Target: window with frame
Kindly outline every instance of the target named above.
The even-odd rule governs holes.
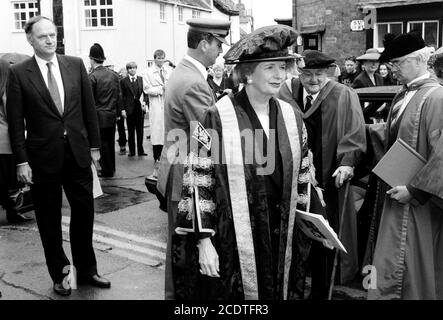
[[[13,7],[14,25],[14,30],[18,31],[22,30],[27,20],[39,14],[40,10],[39,9],[39,5],[38,1],[15,1],[11,3]]]
[[[390,22],[386,23],[378,23],[376,24],[376,28],[377,30],[375,34],[376,36],[375,47],[382,48],[384,47],[383,42],[384,37],[387,33],[391,33],[395,35],[399,35],[404,32],[403,31],[403,24],[400,22]]]
[[[114,17],[113,0],[84,0],[84,8],[85,28],[93,28],[114,27]]]
[[[414,21],[408,22],[408,32],[414,30],[418,32],[422,37],[425,41],[426,45],[433,46],[436,48],[439,47],[438,35],[439,23],[439,22],[435,20],[436,21]]]
[[[192,18],[200,18],[200,13],[202,13],[198,10],[192,10]]]
[[[166,21],[166,10],[164,2],[159,4],[160,8],[160,20],[162,21]]]
[[[178,10],[178,20],[179,22],[183,22],[184,20],[183,7],[180,7],[179,5]]]

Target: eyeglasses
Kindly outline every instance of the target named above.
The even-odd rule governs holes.
[[[391,70],[392,68],[399,69],[403,63],[409,59],[411,57],[406,57],[408,58],[404,58],[396,61],[392,61],[388,62],[388,65],[390,66]]]

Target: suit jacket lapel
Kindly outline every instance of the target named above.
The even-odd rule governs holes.
[[[333,81],[328,81],[328,83],[321,89],[319,94],[315,100],[312,106],[307,112],[303,114],[303,118],[307,118],[311,116],[320,106],[322,102],[327,96],[334,87],[336,83]]]
[[[129,76],[128,76],[124,79],[126,82],[126,84],[130,90],[134,97],[136,94],[136,92],[134,92],[132,84]]]
[[[27,69],[30,81],[35,88],[37,92],[41,95],[44,100],[57,115],[60,116],[59,112],[53,101],[40,70],[36,61],[33,57],[29,62]]]
[[[69,110],[70,106],[69,101],[71,101],[70,96],[71,91],[72,93],[72,89],[73,85],[70,77],[68,76],[72,73],[69,70],[70,65],[68,61],[61,56],[57,55],[58,61],[63,83],[64,93],[64,114],[66,114]]]

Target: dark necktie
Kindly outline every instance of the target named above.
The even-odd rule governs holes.
[[[164,71],[164,70],[162,67],[160,70],[160,76],[163,83],[164,84],[165,84]]]
[[[313,97],[310,95],[309,94],[306,98],[306,102],[305,104],[304,111],[305,113],[309,110],[312,105],[312,103]]]
[[[63,116],[63,110],[62,103],[57,83],[53,75],[51,68],[53,63],[48,61],[47,65],[48,69],[47,75],[48,83],[48,88],[51,96],[61,116],[62,114]]]
[[[135,77],[131,78],[131,84],[133,88],[134,92],[137,92],[137,82]]]

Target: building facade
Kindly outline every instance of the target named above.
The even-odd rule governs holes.
[[[443,16],[443,1],[429,0],[322,0],[316,1],[308,0],[293,0],[293,16],[292,23],[301,34],[296,51],[300,52],[305,49],[316,49],[327,53],[336,58],[341,64],[346,56],[363,54],[367,48],[376,47],[383,51],[383,37],[388,32],[398,34],[410,31],[414,29],[420,32],[428,45],[437,48],[443,45],[443,34],[442,30]],[[351,31],[351,23],[352,21],[355,31]],[[363,27],[358,30],[357,26]]]
[[[163,49],[166,54],[166,58],[175,63],[179,62],[186,52],[187,44],[186,36],[188,27],[185,20],[198,17],[231,20],[231,42],[237,42],[240,37],[240,29],[239,11],[232,1],[223,0],[1,0],[0,5],[0,37],[3,43],[1,52],[18,52],[32,55],[32,49],[27,42],[22,28],[24,24],[30,17],[40,14],[53,19],[58,28],[58,52],[81,57],[88,66],[89,49],[96,42],[101,44],[107,57],[117,69],[124,67],[127,62],[135,61],[143,71],[153,60],[153,52],[157,49]]]

